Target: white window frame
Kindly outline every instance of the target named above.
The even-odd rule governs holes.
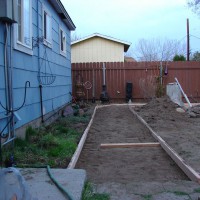
[[[59,27],[59,36],[60,50],[60,54],[66,57],[67,49],[67,39],[66,34],[62,27]],[[61,33],[62,31],[64,38],[65,36],[65,43],[64,41],[60,41],[62,40],[61,37]],[[62,48],[62,44],[63,46],[63,51]]]
[[[24,4],[24,1],[29,1],[30,6],[29,10],[30,16],[29,21],[29,25],[28,27],[30,31],[29,34],[30,41],[29,45],[26,44],[24,40],[24,31],[25,27],[24,20],[24,10],[22,9],[21,12],[22,12],[21,17],[22,31],[22,35],[23,41],[19,41],[18,38],[18,25],[16,22],[13,26],[13,29],[14,49],[21,51],[27,54],[33,55],[32,44],[32,0],[21,0],[22,2],[21,1],[22,5],[22,6],[23,9]]]
[[[52,18],[51,14],[48,9],[44,6],[44,5],[43,3],[42,16],[43,32],[44,44],[50,48],[52,48]],[[44,13],[46,13],[50,20],[50,28],[49,28],[50,30],[47,29],[47,27],[45,27],[44,18],[45,20],[44,15]],[[45,38],[45,30],[48,31],[49,31],[50,37],[49,39]]]

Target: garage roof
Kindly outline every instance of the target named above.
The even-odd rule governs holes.
[[[71,45],[73,45],[86,40],[90,39],[94,37],[98,37],[113,41],[119,43],[123,44],[124,46],[124,52],[128,52],[127,51],[129,48],[131,44],[132,43],[124,41],[108,36],[97,33],[93,33],[95,34],[90,35],[75,41],[71,42]]]

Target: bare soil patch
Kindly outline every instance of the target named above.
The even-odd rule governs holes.
[[[78,161],[76,168],[86,169],[88,177],[91,182],[97,184],[109,182],[124,183],[129,183],[132,181],[158,181],[189,180],[184,174],[164,151],[161,147],[154,147],[115,149],[100,149],[99,147],[101,143],[145,142],[156,142],[149,132],[133,115],[129,110],[127,106],[113,106],[115,105],[98,109],[82,152]]]
[[[140,108],[135,108],[139,115],[143,117],[146,121],[157,133],[159,135],[183,158],[186,162],[198,172],[200,172],[200,161],[199,163],[200,157],[200,118],[192,118],[186,113],[180,113],[176,111],[177,105],[170,101],[169,97],[162,97],[164,98],[154,99],[150,102],[144,106]],[[191,109],[195,111],[195,108]]]

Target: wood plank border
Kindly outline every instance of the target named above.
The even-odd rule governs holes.
[[[160,145],[160,144],[158,141],[157,143],[155,142],[153,143],[110,143],[100,144],[100,148],[131,148],[146,147],[159,147]]]
[[[78,160],[82,150],[88,134],[90,128],[93,122],[96,112],[97,109],[110,106],[114,105],[117,106],[123,106],[128,105],[127,103],[125,104],[115,104],[101,105],[97,105],[94,110],[93,114],[89,123],[83,134],[76,150],[72,157],[70,162],[67,168],[70,169],[74,169],[76,164]],[[133,106],[134,106],[139,104],[129,104]]]
[[[96,112],[96,111],[98,108],[98,106],[96,106],[94,110],[93,114],[89,123],[83,134],[76,150],[67,168],[70,169],[74,169],[79,157],[84,145],[86,139],[90,128],[93,122]]]
[[[112,106],[143,106],[147,104],[145,103],[124,103],[120,104],[110,104],[102,105],[98,105],[98,108],[100,108]]]
[[[154,138],[159,142],[161,146],[166,152],[174,161],[182,170],[188,177],[190,179],[199,183],[200,185],[200,177],[199,173],[196,172],[192,167],[187,164],[186,164],[185,160],[182,159],[174,149],[173,149],[154,131],[152,129],[141,116],[140,116],[132,109],[130,105],[129,104],[129,108],[132,113],[137,117],[142,124],[146,126],[151,133]]]

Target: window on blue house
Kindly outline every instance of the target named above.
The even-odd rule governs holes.
[[[66,56],[66,33],[62,30],[64,29],[60,28],[60,53],[65,56]]]
[[[53,46],[52,45],[52,19],[49,11],[43,6],[43,30],[44,44],[48,46],[49,47]]]
[[[33,51],[29,49],[32,49],[32,0],[17,0],[18,12],[18,20],[17,24],[14,25],[14,39],[15,43],[14,44],[14,48],[23,51],[27,53],[31,53]]]

